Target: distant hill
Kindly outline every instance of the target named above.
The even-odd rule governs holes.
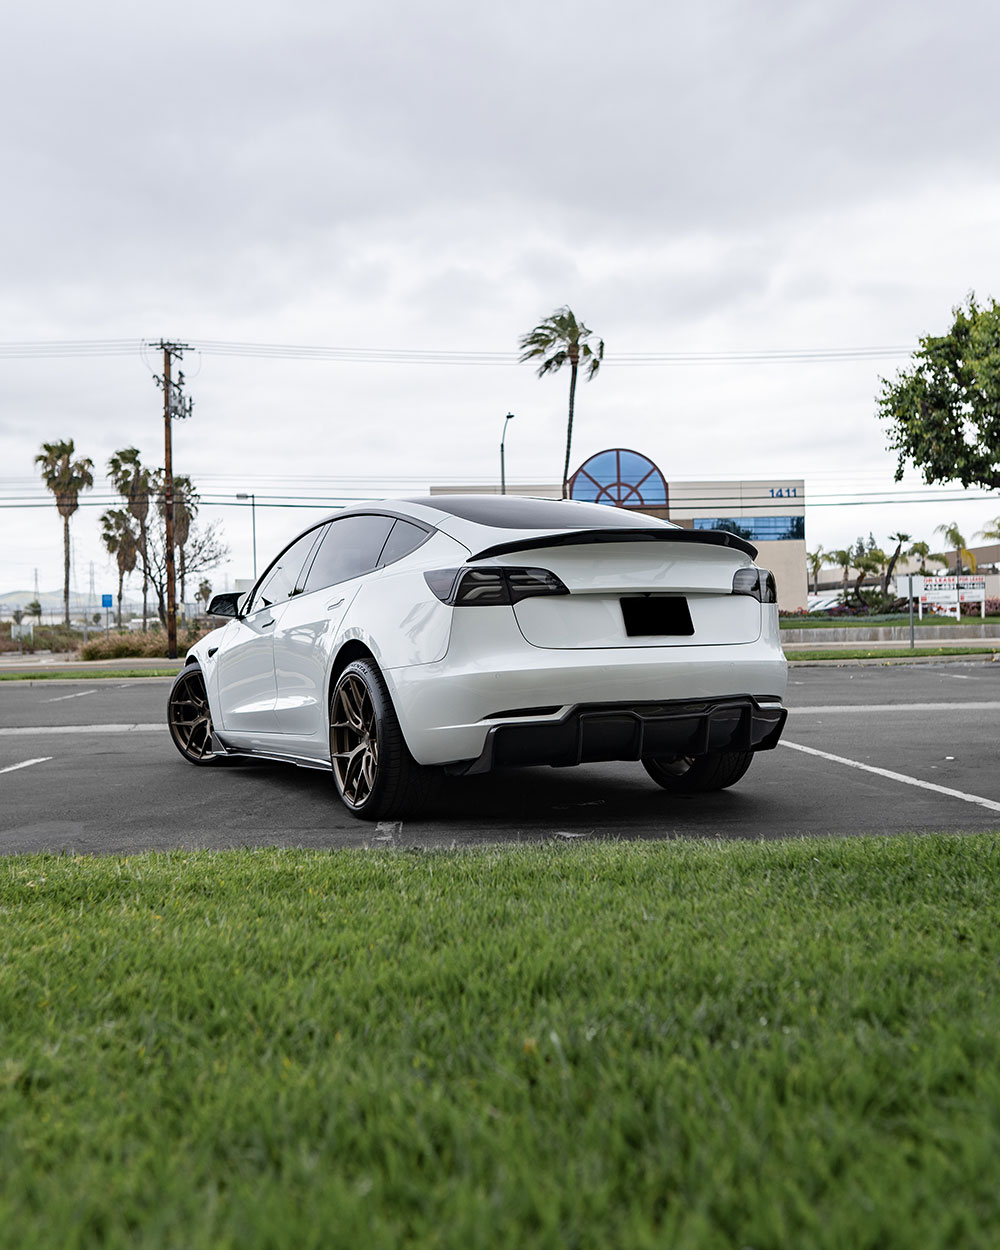
[[[15,590],[0,594],[0,616],[9,618],[12,611],[18,608],[23,609],[37,597],[33,590]],[[43,619],[48,619],[55,613],[61,618],[64,608],[62,589],[57,591],[39,592],[37,598],[43,608]],[[70,599],[70,615],[79,615],[88,610],[88,595],[71,592]],[[133,596],[127,595],[123,598],[123,612],[142,612],[141,596],[137,601]],[[92,606],[92,611],[97,612],[102,611],[100,592]],[[156,611],[151,602],[150,612]],[[116,602],[113,611],[117,610]]]

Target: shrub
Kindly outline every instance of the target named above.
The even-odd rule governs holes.
[[[1000,599],[996,598],[987,598],[985,602],[985,610],[987,616],[993,616],[1000,615]],[[981,613],[980,605],[977,603],[965,603],[961,605],[961,611],[963,615],[979,617]]]
[[[88,642],[80,651],[81,660],[90,660],[129,658],[166,658],[168,649],[166,631],[155,630],[146,633],[118,631],[111,633],[106,639],[103,635]],[[205,630],[190,629],[178,631],[177,643],[178,653],[182,654],[209,631]]]

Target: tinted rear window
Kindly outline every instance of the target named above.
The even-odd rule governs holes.
[[[409,522],[397,519],[383,548],[379,561],[379,567],[390,564],[404,557],[423,543],[429,535],[428,531]]]
[[[461,519],[492,527],[530,530],[629,527],[647,528],[670,524],[657,518],[613,506],[505,495],[438,495],[409,499],[414,503],[437,509]]]
[[[375,568],[381,551],[393,525],[393,518],[380,515],[351,515],[332,521],[305,579],[306,592],[327,587],[363,574]]]

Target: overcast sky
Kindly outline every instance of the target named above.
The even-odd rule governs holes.
[[[4,8],[1,343],[157,339],[513,355],[519,335],[564,303],[607,341],[607,367],[579,392],[573,464],[606,447],[631,446],[653,457],[668,478],[806,478],[808,546],[840,547],[872,529],[881,543],[898,527],[930,540],[935,523],[957,521],[969,539],[1000,512],[1000,499],[953,490],[934,503],[871,506],[864,498],[890,495],[894,462],[874,413],[880,375],[892,375],[906,358],[811,363],[615,364],[616,352],[729,352],[915,346],[921,334],[943,332],[967,292],[1000,297],[1000,189],[995,100],[1000,11],[993,1],[743,0],[506,3],[181,0],[166,7],[82,0],[39,0]],[[504,413],[515,412],[507,437],[507,473],[513,482],[556,482],[562,470],[567,376],[538,380],[529,366],[277,359],[201,352],[184,359],[194,417],[175,426],[175,468],[226,505],[203,510],[223,523],[234,560],[213,581],[250,574],[250,521],[234,494],[256,494],[260,558],[321,512],[263,505],[268,496],[340,498],[421,490],[433,482],[494,480]],[[135,444],[152,464],[162,463],[161,400],[151,377],[160,362],[138,350],[106,357],[0,355],[0,503],[45,502],[32,461],[42,442],[71,437],[100,472],[115,449]],[[61,521],[48,508],[0,507],[0,591],[62,586]],[[98,506],[74,516],[74,586],[86,594],[93,561],[97,594],[115,589],[114,566],[99,544]]]

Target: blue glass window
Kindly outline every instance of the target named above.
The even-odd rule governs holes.
[[[720,518],[696,518],[693,522],[693,528],[697,530],[727,530],[749,541],[805,540],[804,516],[765,516],[761,517]]]
[[[648,457],[628,449],[618,448],[597,453],[589,458],[574,474],[569,484],[571,499],[623,507],[665,507],[667,503],[667,488],[662,473]]]

